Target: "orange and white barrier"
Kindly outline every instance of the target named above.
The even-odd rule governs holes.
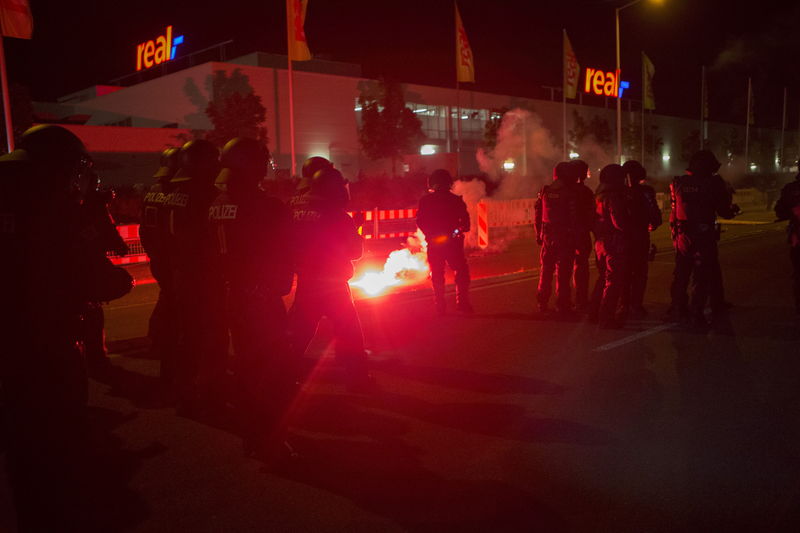
[[[107,255],[114,265],[122,265],[148,262],[149,259],[142,246],[139,235],[139,224],[132,224],[130,225],[120,225],[116,227],[118,232],[129,248],[129,253],[125,256],[121,256],[111,253]]]
[[[481,249],[487,248],[489,243],[489,211],[488,207],[489,203],[486,199],[481,199],[477,205],[477,221],[476,225],[477,229],[478,245]]]

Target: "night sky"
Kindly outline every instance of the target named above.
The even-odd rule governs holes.
[[[655,92],[658,113],[691,117],[699,116],[700,66],[709,66],[710,119],[744,122],[747,75],[753,76],[757,125],[779,127],[783,85],[789,85],[789,125],[795,128],[800,114],[800,35],[795,27],[800,19],[800,3],[782,1],[662,0],[661,6],[647,0],[621,12],[623,78],[632,82],[631,97],[639,99],[641,83],[640,51],[645,51],[656,66]],[[157,37],[169,23],[187,38],[178,54],[184,54],[233,38],[236,55],[256,50],[284,54],[286,49],[284,0],[239,1],[229,0],[212,5],[203,2],[30,0],[36,22],[33,41],[5,40],[11,79],[26,84],[36,100],[52,100],[61,95],[135,71],[135,44]],[[614,70],[614,8],[626,1],[590,0],[562,1],[462,0],[458,4],[475,55],[477,90],[522,96],[543,97],[541,86],[561,84],[561,30],[566,27],[581,66]],[[368,1],[364,0],[309,0],[306,30],[312,53],[321,58],[362,64],[364,76],[443,86],[454,86],[454,38],[452,2],[445,0]]]

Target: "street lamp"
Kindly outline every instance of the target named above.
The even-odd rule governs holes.
[[[620,47],[620,30],[619,15],[620,11],[637,4],[644,0],[632,0],[624,5],[615,9],[616,48],[617,104],[617,122],[616,126],[617,134],[617,159],[619,164],[622,164],[622,148],[621,105],[621,99],[619,95],[620,78],[621,74]],[[659,5],[663,3],[663,0],[649,0],[653,3]]]

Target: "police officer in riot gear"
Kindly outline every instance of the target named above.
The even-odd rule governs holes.
[[[345,210],[349,199],[344,179],[340,172],[331,167],[317,172],[313,177],[310,188],[292,200],[293,234],[297,280],[295,299],[289,314],[290,340],[293,354],[302,356],[313,338],[321,318],[326,315],[333,323],[337,357],[346,365],[350,387],[355,390],[369,389],[373,381],[368,371],[363,335],[348,283],[353,274],[353,261],[361,257],[363,250],[363,237],[358,233],[355,223]]]
[[[73,134],[60,126],[46,125],[32,128],[23,135],[17,150],[0,158],[0,245],[11,260],[0,261],[0,291],[3,303],[0,315],[0,333],[4,346],[0,354],[0,377],[5,415],[6,462],[16,507],[18,528],[23,531],[89,530],[96,526],[86,512],[96,503],[87,496],[85,475],[90,466],[86,412],[87,386],[85,366],[78,344],[81,335],[80,316],[86,302],[113,299],[130,290],[130,283],[105,261],[100,262],[85,237],[78,196],[73,193],[91,174],[91,161],[82,142]],[[52,260],[55,256],[59,261],[58,272],[53,271]]]
[[[180,148],[168,148],[162,152],[159,167],[153,177],[157,180],[144,195],[139,233],[142,245],[150,260],[150,270],[159,287],[158,299],[150,317],[148,333],[151,343],[151,352],[160,359],[160,375],[165,384],[171,384],[174,377],[174,360],[177,347],[178,331],[174,281],[173,282],[169,243],[169,209],[165,203],[175,186],[170,182],[179,169]]]
[[[457,308],[462,313],[472,313],[473,309],[469,298],[470,274],[464,251],[464,234],[470,230],[470,220],[466,205],[462,198],[452,193],[453,178],[446,169],[437,169],[431,175],[428,181],[430,193],[421,198],[417,214],[417,225],[424,234],[428,245],[427,255],[430,268],[436,308],[439,314],[446,313],[445,288],[445,263],[455,272]]]
[[[794,302],[797,313],[800,314],[800,175],[799,173],[794,181],[784,186],[775,207],[775,212],[778,220],[788,220],[787,232],[788,240],[790,247],[790,255],[793,271],[793,290]]]
[[[630,160],[623,164],[629,188],[630,204],[630,225],[627,237],[628,259],[628,270],[627,285],[622,294],[622,316],[631,316],[635,318],[642,318],[647,314],[643,305],[644,295],[647,283],[650,251],[650,233],[662,224],[662,216],[656,200],[655,190],[645,182],[647,175],[646,169],[638,161]]]
[[[589,262],[593,249],[593,245],[591,233],[594,225],[595,214],[594,191],[583,183],[589,176],[589,166],[582,160],[577,159],[570,163],[574,168],[573,172],[577,175],[577,227],[574,270],[573,277],[575,292],[575,302],[577,310],[584,311],[588,310]]]
[[[670,186],[670,197],[672,208],[670,220],[676,257],[671,290],[672,301],[669,314],[670,319],[688,320],[692,326],[700,328],[709,327],[703,313],[708,302],[713,279],[714,267],[718,260],[717,240],[714,226],[717,215],[727,218],[735,216],[737,209],[722,179],[716,174],[721,165],[713,153],[702,149],[691,157],[686,174],[674,178]],[[693,286],[691,302],[686,294],[690,280]]]
[[[544,187],[540,192],[534,206],[537,242],[540,246],[540,274],[537,295],[538,309],[543,313],[548,311],[548,304],[552,289],[552,278],[556,274],[556,308],[559,313],[566,314],[571,313],[571,283],[579,234],[581,229],[578,217],[579,201],[577,167],[567,162],[560,162],[554,168],[553,183]]]
[[[220,170],[218,149],[207,140],[193,140],[182,146],[179,158],[180,168],[171,181],[174,187],[165,202],[168,213],[168,242],[171,271],[174,284],[178,327],[178,343],[175,362],[175,378],[179,412],[197,415],[222,406],[228,342],[226,325],[224,321],[224,283],[208,244],[209,224],[209,207],[218,194],[215,181]]]
[[[627,188],[625,184],[625,172],[619,164],[609,164],[601,170],[599,179],[600,183],[595,194],[596,221],[594,230],[595,236],[595,249],[598,272],[598,279],[594,288],[589,316],[591,322],[598,322],[601,328],[615,329],[624,326],[624,318],[617,313],[620,300],[626,285],[628,263],[627,236],[630,226],[630,218]]]
[[[112,252],[119,256],[127,255],[129,248],[118,232],[107,206],[114,200],[114,190],[102,190],[98,189],[99,179],[91,175],[86,181],[85,188],[80,194],[81,210],[81,219],[85,230],[81,232],[85,237],[87,244],[97,256],[97,261],[106,261],[107,252]],[[86,306],[82,314],[84,355],[90,370],[101,373],[108,370],[109,362],[105,345],[104,322],[104,314],[101,301],[90,301]]]
[[[214,250],[228,288],[228,303],[230,330],[235,358],[234,371],[238,385],[238,403],[242,417],[242,432],[246,452],[259,454],[265,451],[271,432],[276,431],[295,390],[296,376],[288,348],[286,311],[282,297],[290,292],[293,278],[291,243],[291,213],[280,200],[266,195],[258,186],[268,171],[269,152],[263,144],[248,138],[235,138],[227,143],[222,152],[222,170],[217,179],[217,184],[222,190],[212,203],[209,212]]]

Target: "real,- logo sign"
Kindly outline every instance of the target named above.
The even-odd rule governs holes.
[[[147,69],[171,60],[175,58],[177,46],[184,43],[184,36],[181,35],[173,37],[173,28],[171,25],[166,28],[165,34],[158,37],[154,40],[150,40],[137,46],[136,59],[136,71]]]
[[[591,93],[602,96],[607,96],[616,97],[617,95],[621,98],[625,89],[631,87],[628,81],[619,81],[620,72],[605,72],[598,69],[586,68],[584,92]]]

